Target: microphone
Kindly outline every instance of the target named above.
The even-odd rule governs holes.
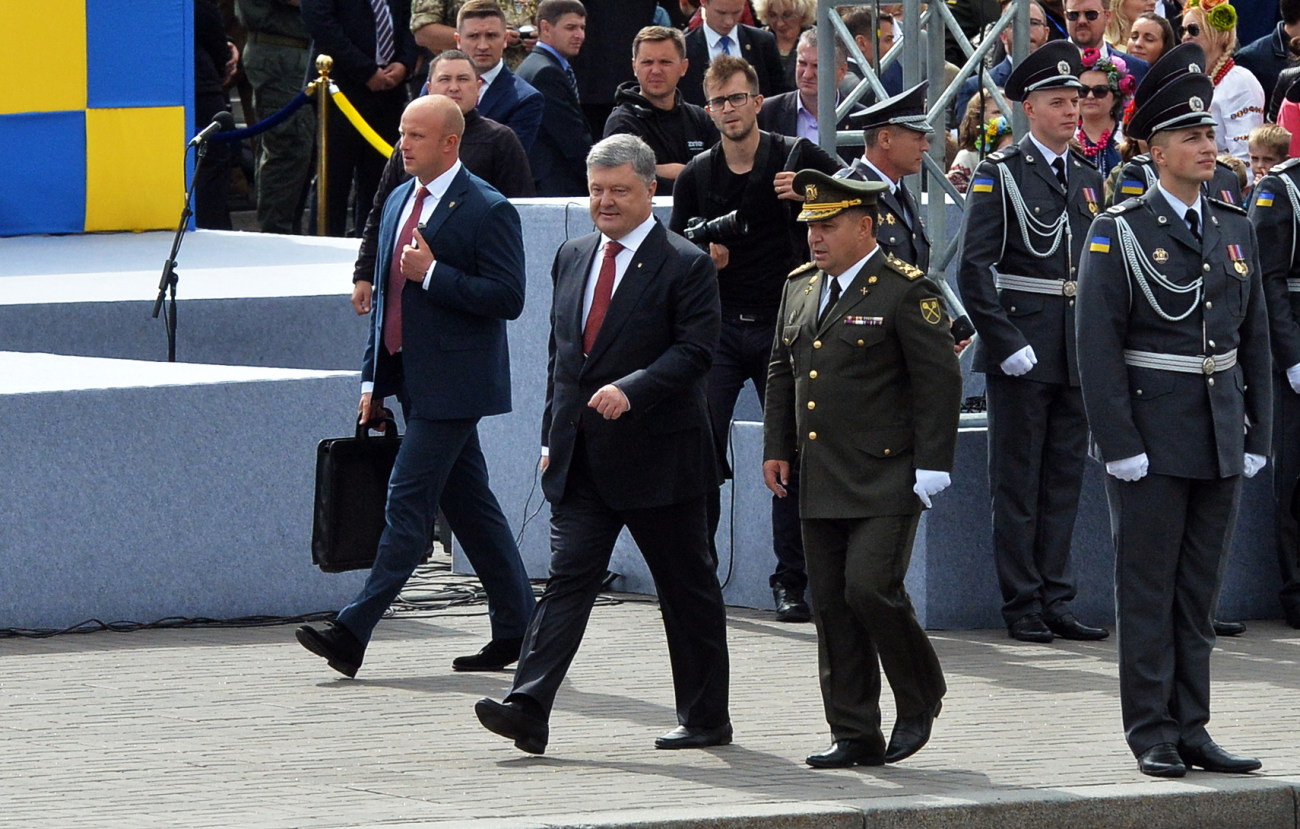
[[[228,131],[234,128],[235,122],[232,114],[227,111],[220,111],[214,117],[212,122],[189,141],[186,148],[197,146],[205,142],[215,133]]]

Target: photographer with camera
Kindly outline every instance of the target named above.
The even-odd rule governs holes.
[[[718,145],[692,159],[677,177],[670,228],[708,250],[717,267],[723,320],[721,336],[706,383],[710,413],[718,446],[725,452],[733,409],[746,380],[751,381],[762,405],[780,296],[788,274],[809,259],[804,231],[795,218],[800,197],[793,190],[794,171],[811,167],[831,175],[840,169],[839,161],[810,141],[763,132],[756,125],[763,101],[754,69],[742,59],[722,55],[710,64],[703,82],[708,111],[722,136]],[[779,621],[806,622],[811,617],[804,595],[807,583],[796,498],[773,499],[773,536],[777,565],[771,580]],[[721,514],[720,491],[709,502],[710,540],[714,539]]]

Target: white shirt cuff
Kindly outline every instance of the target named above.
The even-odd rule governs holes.
[[[362,381],[361,386],[361,394],[373,394],[374,383],[371,381]]]

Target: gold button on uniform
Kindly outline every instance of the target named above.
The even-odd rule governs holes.
[[[864,344],[864,340],[860,339],[858,339],[855,343],[859,346],[863,346]]]
[[[818,376],[818,372],[815,370],[810,370],[809,375],[810,379],[816,379]]]
[[[815,340],[812,345],[816,349],[818,349],[822,347],[822,341],[818,340]]]
[[[807,404],[807,408],[810,410],[814,410],[816,408],[816,404],[815,401],[814,401],[809,400]]]
[[[815,431],[811,431],[808,435],[808,439],[811,440],[816,440],[817,438],[817,434]]]
[[[892,450],[888,448],[884,449],[883,454],[887,456],[891,454]]]

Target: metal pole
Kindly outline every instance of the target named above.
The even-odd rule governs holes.
[[[317,198],[317,236],[327,236],[328,178],[327,166],[328,154],[328,110],[330,99],[330,77],[333,61],[330,56],[322,54],[317,57],[316,64],[318,77],[314,82],[318,100],[317,143],[318,147],[316,192]]]

